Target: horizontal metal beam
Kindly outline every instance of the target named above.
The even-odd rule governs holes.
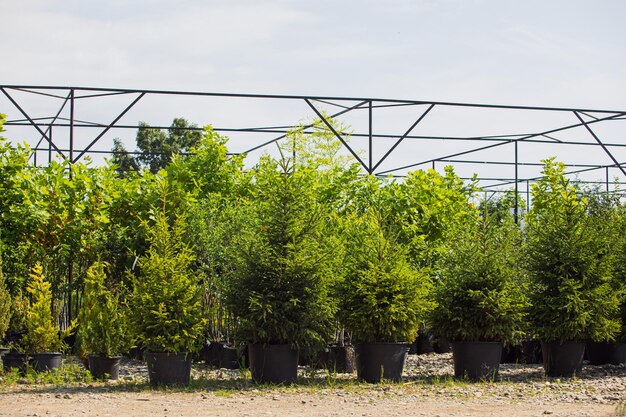
[[[208,92],[173,90],[132,89],[87,87],[79,86],[48,86],[42,85],[38,86],[18,85],[0,85],[0,88],[30,90],[49,90],[53,91],[64,90],[73,90],[77,92],[89,92],[106,93],[110,92],[125,93],[141,93],[159,95],[197,96],[243,98],[266,99],[303,100],[352,101],[369,101],[387,103],[432,104],[439,106],[466,107],[494,109],[529,110],[564,112],[570,112],[574,111],[596,113],[626,113],[626,110],[616,110],[562,107],[530,106],[475,103],[398,99],[366,97],[299,95],[261,94],[239,93]]]

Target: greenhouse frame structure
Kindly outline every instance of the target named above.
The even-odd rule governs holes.
[[[32,161],[35,165],[50,162],[54,156],[73,164],[88,156],[110,153],[111,140],[121,131],[136,131],[140,126],[136,119],[150,117],[150,108],[143,115],[138,109],[153,98],[177,102],[177,114],[187,118],[188,111],[198,107],[198,99],[207,102],[207,113],[218,116],[226,101],[236,109],[243,109],[234,119],[226,117],[224,122],[209,120],[215,131],[230,136],[229,152],[250,154],[285,139],[293,129],[300,129],[306,134],[313,133],[312,119],[321,120],[343,145],[346,152],[360,164],[364,173],[380,176],[404,176],[411,169],[439,168],[451,164],[456,170],[465,169],[477,175],[459,175],[465,179],[475,178],[484,192],[514,190],[516,198],[515,218],[519,210],[517,196],[529,192],[530,184],[541,177],[542,158],[565,154],[568,175],[578,176],[579,181],[603,186],[606,192],[619,191],[619,178],[626,175],[626,110],[482,104],[401,99],[263,94],[251,94],[64,86],[0,85],[0,112],[7,113],[6,129],[22,129],[19,134],[27,138],[33,152]],[[328,119],[342,120],[358,113],[355,131],[338,131]],[[254,139],[238,150],[230,150],[231,144],[239,145],[241,134]],[[533,146],[548,147],[537,156],[537,152],[521,154],[522,149]],[[167,129],[165,122],[149,125],[157,129]],[[254,113],[254,122],[236,120],[239,115],[244,120]],[[588,174],[597,176],[588,181],[579,177]],[[91,111],[78,115],[83,107],[89,107]],[[402,112],[402,121],[393,112]],[[45,106],[35,102],[42,99],[46,101]],[[104,108],[114,110],[103,115]],[[296,118],[285,121],[291,114]],[[263,114],[269,108],[270,116]]]

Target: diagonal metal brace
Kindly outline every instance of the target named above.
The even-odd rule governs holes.
[[[581,123],[588,131],[602,148],[615,164],[626,177],[626,171],[613,155],[608,148],[599,138],[595,133],[582,118],[577,111],[574,111],[575,116],[579,119]]]
[[[393,151],[411,132],[424,118],[435,106],[435,104],[431,104],[428,108],[411,126],[396,142],[378,162],[372,169],[374,172],[382,163]]]
[[[46,128],[45,132],[49,135],[53,125],[58,120],[61,113],[67,104],[71,96],[70,92],[64,100],[61,106],[54,117],[52,119],[49,126]],[[46,138],[42,136],[39,140],[35,146],[35,148],[38,148],[41,143],[41,142]],[[35,153],[33,153],[29,159],[29,161],[34,154],[35,156]]]
[[[47,141],[56,152],[62,157],[66,160],[66,155],[53,143],[49,137],[35,122],[23,109],[3,87],[0,88],[5,95],[30,123]]]
[[[323,122],[341,142],[348,150],[357,160],[367,172],[371,174],[371,172],[369,168],[364,162],[358,155],[348,144],[343,138],[309,100],[308,98],[304,98],[305,102],[310,106],[317,115]]]
[[[144,97],[146,93],[144,91],[116,117],[109,125],[107,125],[105,129],[84,149],[72,160],[73,163],[77,162],[80,158],[94,146],[102,136],[103,136],[124,116],[140,99]]]

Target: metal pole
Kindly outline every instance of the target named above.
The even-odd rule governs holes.
[[[48,151],[48,165],[52,164],[51,163],[52,157],[52,151],[53,131],[52,126],[51,124],[48,134],[49,132]]]
[[[74,108],[75,94],[74,89],[71,89],[70,94],[70,120],[69,143],[69,177],[71,182],[73,176],[72,167],[73,163],[74,139]],[[72,320],[72,295],[73,273],[73,252],[74,248],[70,248],[68,264],[67,289],[67,301],[68,305],[67,314],[67,326],[69,326]]]
[[[530,181],[528,180],[526,180],[526,196],[527,194],[526,206],[527,212],[530,211],[530,187],[529,185]]]
[[[519,205],[518,198],[518,142],[516,141],[514,142],[515,158],[515,185],[514,214],[514,220],[517,225],[519,221],[518,210],[518,203]]]
[[[373,162],[372,158],[373,148],[373,137],[372,139],[373,131],[373,121],[372,102],[370,99],[368,108],[369,122],[369,158],[368,162],[369,170],[369,174],[372,174],[373,170]]]
[[[609,168],[608,166],[605,168],[606,172],[606,193],[609,194]]]
[[[70,93],[70,119],[69,142],[69,157],[70,165],[73,161],[74,133],[74,101],[75,101],[73,88]],[[70,169],[70,176],[72,175]]]

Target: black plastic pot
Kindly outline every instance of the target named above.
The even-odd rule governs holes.
[[[142,361],[145,360],[144,353],[145,355],[145,350],[142,348],[136,347],[134,347],[129,350],[128,355],[130,359]]]
[[[542,341],[541,345],[542,347],[543,363],[545,372],[548,377],[570,377],[581,371],[585,347],[585,341],[567,341],[562,343],[557,341],[547,342]]]
[[[119,376],[119,371],[121,356],[109,357],[94,355],[89,355],[88,359],[89,363],[89,369],[94,378],[99,379],[104,379],[117,380]]]
[[[308,349],[298,350],[298,366],[307,367],[318,367],[317,356],[318,351],[312,351]]]
[[[518,363],[525,364],[540,364],[543,362],[541,344],[538,340],[525,340],[519,348],[518,357]]]
[[[210,344],[203,350],[202,355],[203,360],[210,366],[228,369],[237,369],[240,367],[239,362],[239,356],[236,348],[225,342],[210,342]]]
[[[503,346],[502,350],[500,363],[503,364],[518,363],[520,347],[518,346],[507,345]]]
[[[248,344],[249,364],[253,380],[258,383],[282,383],[287,384],[294,383],[297,377],[298,359],[298,352],[290,348],[289,344]]]
[[[431,353],[435,352],[435,338],[430,328],[422,328],[419,332],[418,337],[416,341],[416,354],[424,354]]]
[[[58,370],[61,366],[62,358],[62,354],[59,352],[40,352],[34,354],[31,359],[31,362],[35,371],[40,372]]]
[[[454,342],[452,345],[454,368],[455,378],[466,378],[473,381],[488,380],[492,380],[496,378],[498,373],[502,352],[502,343],[498,342],[474,342],[465,341],[461,342]]]
[[[2,355],[3,366],[6,371],[10,371],[11,368],[17,369],[19,372],[24,373],[29,365],[29,358],[25,353],[9,352]]]
[[[361,343],[356,346],[355,351],[356,359],[357,379],[371,383],[379,383],[383,379],[391,380],[396,382],[401,380],[404,365],[409,348],[408,343]]]
[[[448,353],[452,351],[452,344],[448,339],[444,338],[439,338],[434,340],[434,349],[435,353],[441,354]]]
[[[345,373],[353,373],[355,370],[355,358],[354,347],[350,345],[338,346],[340,345],[331,345],[318,354],[317,363],[318,361],[318,367],[329,370],[330,372]]]
[[[611,364],[618,365],[626,362],[626,343],[600,342],[586,341],[586,349],[590,365],[596,365]]]
[[[213,367],[219,367],[219,350],[221,349],[221,345],[217,342],[208,342],[208,344],[201,349],[200,355],[207,365]]]
[[[535,340],[526,340],[519,345],[509,346],[511,345],[504,346],[502,351],[501,364],[511,363],[524,364],[539,364],[543,363],[541,352],[541,345],[539,341]]]
[[[176,385],[180,385],[184,386],[188,385],[190,381],[191,363],[192,357],[191,353],[185,352],[174,353],[162,352],[153,352],[145,351],[145,357],[147,364],[150,384],[153,386]]]
[[[219,367],[226,369],[239,369],[240,366],[239,361],[239,356],[236,348],[229,345],[223,345],[221,350],[219,354]]]

